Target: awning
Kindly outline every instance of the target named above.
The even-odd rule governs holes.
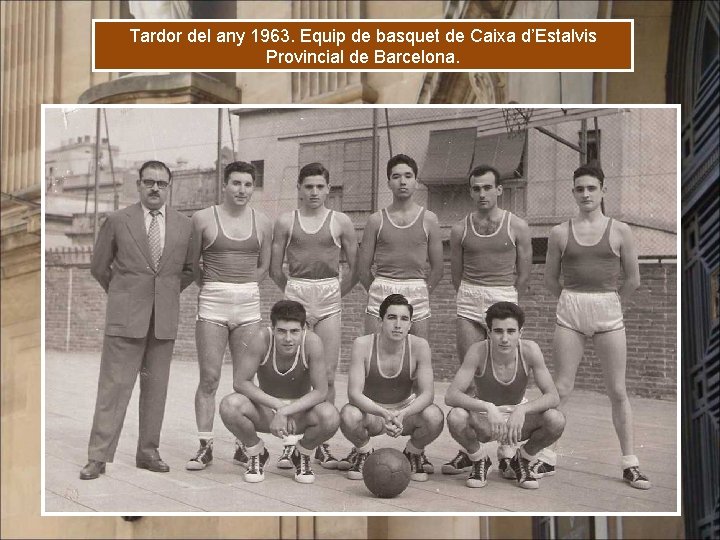
[[[431,132],[427,155],[424,166],[419,175],[419,180],[428,185],[460,184],[467,182],[470,171],[476,166],[481,164],[490,165],[498,169],[501,175],[501,179],[516,178],[515,171],[519,170],[521,163],[525,137],[509,138],[506,133],[477,137],[477,128],[462,129],[437,131]]]
[[[419,180],[426,184],[448,184],[461,183],[467,180],[468,173],[471,169],[477,131],[475,127],[461,129],[434,131],[430,133],[428,149],[424,165],[419,174]]]

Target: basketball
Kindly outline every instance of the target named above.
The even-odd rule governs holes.
[[[366,460],[363,466],[363,477],[366,487],[376,496],[382,498],[389,498],[397,496],[405,490],[410,481],[411,471],[409,461],[402,452],[389,448],[383,448],[372,453]]]

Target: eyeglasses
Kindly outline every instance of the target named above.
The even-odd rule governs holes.
[[[140,179],[140,181],[144,187],[149,188],[153,188],[156,184],[159,190],[166,190],[169,186],[170,182],[161,180],[144,179]]]

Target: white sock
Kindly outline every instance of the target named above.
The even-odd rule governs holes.
[[[359,453],[367,453],[372,452],[373,448],[371,440],[368,441],[368,442],[361,446],[356,448]]]
[[[208,443],[212,443],[213,439],[213,432],[211,431],[209,432],[198,432],[198,437],[200,440],[204,440],[208,442]]]
[[[630,467],[639,466],[639,461],[636,455],[623,455],[621,459],[621,465],[623,470],[624,470]]]
[[[531,462],[537,459],[537,453],[532,455],[527,452],[524,445],[520,447],[520,453],[522,457]]]
[[[487,448],[485,444],[481,443],[479,448],[476,452],[472,453],[467,453],[470,460],[474,462],[484,460],[487,456]]]
[[[542,449],[538,454],[538,458],[545,463],[550,464],[548,465],[556,466],[557,462],[557,455],[555,451],[549,447]]]
[[[258,443],[252,446],[246,447],[246,454],[250,457],[256,456],[262,454],[265,448],[264,441],[261,439]]]
[[[312,449],[308,449],[303,446],[299,441],[295,446],[296,450],[301,454],[309,456],[311,456],[314,450],[314,448]]]
[[[405,449],[411,454],[415,454],[417,455],[422,453],[424,449],[418,448],[412,444],[410,440],[409,439],[407,443]]]
[[[297,443],[301,438],[301,437],[297,435],[291,434],[292,435],[288,435],[283,438],[283,445],[287,446],[288,445],[296,445]]]

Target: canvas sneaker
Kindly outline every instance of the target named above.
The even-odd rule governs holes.
[[[328,443],[321,443],[316,449],[314,458],[316,462],[320,464],[323,468],[330,469],[337,469],[339,464],[338,460],[331,454]]]
[[[346,457],[339,460],[337,465],[337,469],[345,471],[351,469],[352,466],[358,454],[357,450],[354,446]]]
[[[200,439],[200,446],[195,456],[188,461],[186,465],[186,470],[203,470],[206,466],[211,464],[213,459],[212,448],[213,446],[212,441],[208,441],[204,439]]]
[[[313,483],[315,480],[315,476],[311,468],[310,461],[311,459],[309,455],[302,454],[295,448],[291,456],[292,463],[295,468],[295,473],[294,477],[297,482],[307,484]]]
[[[294,445],[283,445],[283,451],[277,461],[277,467],[280,469],[293,469],[293,464],[291,458],[292,454],[295,449]]]
[[[545,476],[551,476],[555,474],[555,466],[545,462],[540,459],[535,461],[531,465],[531,473],[535,479],[543,478]]]
[[[246,482],[255,483],[260,482],[264,480],[264,467],[269,457],[269,451],[265,448],[261,454],[254,456],[249,456],[247,471],[244,474],[244,478]]]
[[[249,457],[246,452],[246,447],[241,441],[237,440],[235,442],[235,452],[233,457],[233,461],[240,466],[247,467],[249,462]]]
[[[468,478],[466,481],[466,485],[471,488],[481,488],[486,486],[487,482],[487,475],[492,463],[489,457],[485,457],[484,459],[472,462],[473,465]]]
[[[348,478],[354,480],[363,480],[363,467],[365,462],[367,458],[372,452],[357,452],[356,450],[356,455],[349,470],[348,469],[347,476]]]
[[[498,471],[502,478],[506,479],[515,480],[516,476],[514,471],[511,465],[511,458],[500,458],[498,466]]]
[[[623,479],[630,484],[631,487],[639,489],[651,489],[651,483],[645,475],[641,473],[638,466],[632,466],[624,469],[623,474]]]
[[[424,472],[428,474],[433,474],[434,472],[434,465],[430,462],[425,453],[423,449],[423,451],[420,455],[421,455],[422,464]]]
[[[469,471],[473,467],[473,463],[468,456],[466,452],[460,450],[454,458],[448,462],[443,464],[441,469],[443,474],[447,474],[454,475]]]
[[[421,482],[428,480],[428,474],[424,470],[423,465],[422,454],[414,454],[409,452],[406,450],[402,453],[404,453],[410,464],[411,472],[411,480]]]
[[[530,470],[531,464],[528,460],[522,457],[520,449],[518,449],[514,457],[512,458],[510,463],[513,470],[519,486],[525,489],[537,489],[539,486],[537,479],[533,477]]]

